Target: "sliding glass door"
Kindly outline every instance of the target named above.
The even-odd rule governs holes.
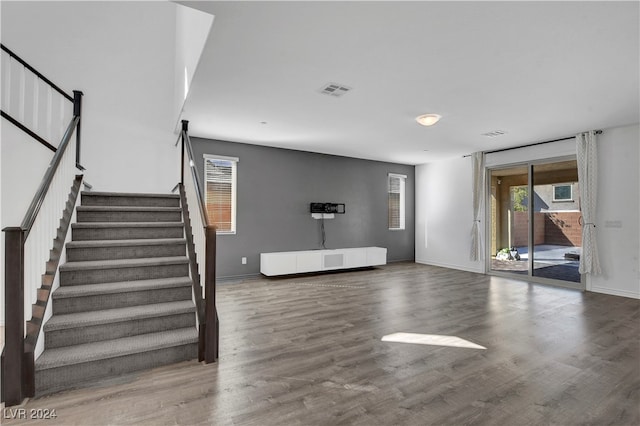
[[[536,195],[533,201],[534,218],[533,227],[534,231],[533,252],[534,264],[533,275],[546,278],[580,283],[581,279],[578,269],[581,247],[581,216],[578,195],[578,187],[577,164],[575,160],[545,164],[532,165],[532,177],[533,191]]]
[[[489,177],[490,186],[491,232],[491,241],[490,256],[491,262],[490,269],[494,271],[528,275],[529,265],[527,253],[529,249],[529,232],[528,228],[529,218],[529,191],[528,186],[529,182],[528,167],[524,165],[500,169],[491,170]]]
[[[489,198],[488,203],[490,222],[488,249],[490,262],[489,269],[491,273],[526,276],[534,281],[578,288],[583,288],[578,268],[581,251],[581,218],[578,191],[577,163],[574,158],[561,161],[539,162],[492,169],[488,171]]]

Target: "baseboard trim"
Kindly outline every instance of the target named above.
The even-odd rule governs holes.
[[[407,259],[389,260],[388,259],[387,264],[393,263],[408,262],[414,262],[415,264],[416,260],[413,258],[409,258]]]
[[[630,298],[640,299],[640,294],[628,291],[599,287],[592,287],[589,291],[596,293],[600,293],[605,294]]]
[[[259,273],[253,273],[251,274],[237,275],[216,277],[216,280],[217,284],[225,284],[236,283],[246,279],[252,279],[263,276]]]
[[[416,259],[415,263],[446,268],[464,271],[468,272],[472,272],[481,274],[485,274],[484,270],[481,266],[476,268],[471,268],[464,266],[452,264]]]

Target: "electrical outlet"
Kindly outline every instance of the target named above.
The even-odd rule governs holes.
[[[622,221],[620,220],[609,220],[605,221],[605,228],[622,228]]]
[[[246,257],[242,257],[241,259],[241,263],[244,265],[248,264],[247,263],[247,259]]]

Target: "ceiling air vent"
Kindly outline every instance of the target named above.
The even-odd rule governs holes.
[[[483,133],[482,136],[491,137],[491,138],[503,135],[507,133],[506,131],[500,130],[494,130],[494,131]]]
[[[320,89],[320,93],[335,97],[339,97],[351,90],[351,88],[340,84],[334,83],[327,83]]]

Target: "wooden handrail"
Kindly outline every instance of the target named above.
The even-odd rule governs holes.
[[[33,351],[26,351],[24,307],[25,265],[25,244],[42,206],[80,118],[76,116],[71,121],[60,144],[43,177],[34,197],[20,226],[3,229],[5,236],[5,338],[6,345],[2,355],[2,368],[3,372],[2,391],[2,398],[8,406],[20,404],[25,397],[34,396],[35,368],[33,356]],[[38,336],[31,337],[35,340]]]
[[[39,78],[67,99],[72,102],[74,102],[74,98],[61,89],[33,67],[4,45],[0,43],[0,48],[7,53]]]
[[[2,400],[9,406],[21,404],[25,397],[33,396],[35,392],[35,369],[33,353],[37,331],[31,331],[26,335],[34,340],[31,344],[25,338],[25,323],[24,314],[25,298],[24,294],[25,276],[25,244],[42,207],[74,132],[76,133],[76,151],[75,165],[77,169],[85,170],[80,164],[80,132],[82,92],[74,90],[74,97],[70,96],[5,46],[0,45],[4,51],[69,101],[73,102],[73,116],[57,148],[50,144],[3,111],[2,116],[55,152],[22,221],[21,226],[5,228],[5,257],[4,262],[5,284],[5,347],[2,353]],[[38,299],[38,303],[42,303],[46,308],[46,301]],[[27,350],[28,345],[31,349]]]
[[[199,328],[199,339],[198,352],[199,360],[208,363],[215,362],[218,357],[219,347],[219,323],[216,306],[216,227],[210,224],[204,202],[204,196],[198,175],[195,170],[195,165],[193,151],[188,131],[188,120],[182,120],[181,145],[181,173],[179,186],[185,225],[194,296],[198,313]],[[184,188],[185,170],[185,153],[189,162],[190,173],[194,184],[200,216],[202,220],[205,237],[205,252],[200,264],[204,269],[204,284],[205,296],[202,300],[202,288],[199,275],[191,224],[187,207],[186,192]]]
[[[43,138],[28,128],[10,115],[6,112],[0,109],[0,115],[11,123],[30,136],[39,142],[44,146],[53,152],[56,152],[57,149],[53,145]]]
[[[35,221],[60,163],[73,134],[80,120],[80,116],[75,116],[69,124],[61,142],[45,173],[45,174],[29,206],[26,214],[22,222],[21,227],[25,232],[25,241],[28,236]]]
[[[9,55],[12,59],[17,61],[26,69],[36,76],[41,81],[48,85],[62,96],[73,104],[73,117],[81,117],[82,101],[83,91],[73,90],[73,97],[67,93],[20,57],[14,52],[4,45],[0,43],[0,48]],[[1,111],[2,118],[4,118],[30,136],[55,153],[57,148],[44,138],[29,128],[6,111]],[[76,126],[76,138],[77,142],[76,159],[76,167],[81,170],[84,170],[80,163],[80,156],[81,124],[79,121]]]
[[[188,130],[188,121],[183,119],[182,141],[183,139],[183,152],[187,151],[191,173],[198,195],[198,202],[205,228],[210,227],[207,211],[204,203],[203,196],[204,194],[200,180],[195,170],[195,164],[193,152]],[[184,182],[184,170],[182,170],[182,182]]]

